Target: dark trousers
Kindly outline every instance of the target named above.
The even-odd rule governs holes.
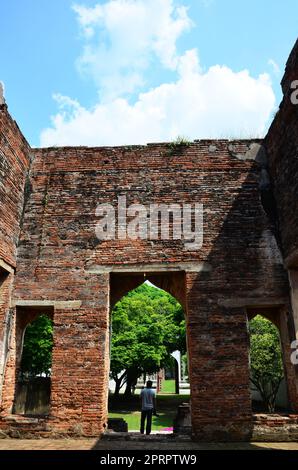
[[[144,435],[145,421],[147,418],[146,427],[146,433],[148,436],[151,432],[152,417],[153,411],[152,409],[150,410],[142,410],[141,415],[141,425],[140,432]]]

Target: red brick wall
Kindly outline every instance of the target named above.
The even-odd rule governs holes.
[[[17,126],[8,113],[6,105],[0,105],[0,258],[15,268],[16,256],[16,249],[20,226],[24,197],[24,188],[25,180],[29,167],[29,146]]]
[[[171,267],[176,263],[189,263],[191,273],[186,269],[188,347],[190,356],[193,426],[197,436],[240,439],[249,437],[251,418],[248,369],[248,346],[245,305],[282,303],[288,300],[288,284],[273,234],[274,226],[268,206],[264,208],[260,190],[266,169],[264,151],[250,141],[200,141],[183,148],[170,149],[166,144],[127,148],[69,148],[37,149],[30,176],[31,190],[27,204],[18,253],[18,269],[14,293],[15,299],[34,301],[81,301],[80,307],[55,310],[52,389],[51,425],[53,430],[94,434],[102,431],[106,420],[107,378],[109,356],[108,349],[109,274],[99,272],[102,266],[138,266],[155,264]],[[204,241],[202,249],[188,252],[180,240],[132,240],[98,241],[95,235],[95,209],[98,203],[116,203],[119,194],[126,194],[128,203],[204,203]],[[204,270],[200,271],[201,262],[206,264]]]
[[[75,310],[62,310],[56,313],[56,318],[54,332],[54,342],[53,357],[51,414],[56,419],[55,429],[61,431],[69,431],[79,434],[98,435],[104,430],[103,425],[107,419],[107,391],[108,385],[106,377],[107,370],[102,370],[108,358],[107,323],[108,319],[107,310],[86,309]]]
[[[9,312],[10,301],[12,292],[13,277],[13,273],[9,273],[0,267],[0,401],[1,403],[2,389],[6,365],[9,358],[9,350],[10,340],[12,328],[12,316]]]
[[[17,125],[12,119],[8,113],[6,105],[0,105],[0,402],[5,364],[10,361],[10,350],[7,351],[7,338],[10,332],[10,319],[9,310],[13,279],[13,271],[16,265],[16,253],[23,209],[25,180],[28,172],[30,161],[30,150],[28,144],[22,135]]]
[[[282,81],[282,85],[284,97],[277,114],[271,126],[265,141],[269,158],[269,165],[270,173],[274,188],[274,192],[277,206],[278,220],[284,257],[288,266],[298,266],[298,200],[297,196],[298,192],[298,105],[291,102],[291,94],[295,90],[291,89],[291,82],[298,79],[298,41],[297,41],[288,60],[284,77]]]

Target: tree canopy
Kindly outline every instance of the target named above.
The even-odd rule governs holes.
[[[37,319],[27,326],[25,331],[21,365],[21,371],[24,373],[28,373],[31,375],[38,375],[42,374],[50,375],[51,364],[52,360],[53,330],[52,320],[47,315],[40,315]]]
[[[130,387],[142,373],[152,373],[158,371],[166,362],[172,351],[179,349],[183,354],[186,350],[185,331],[185,323],[183,309],[176,299],[166,292],[147,284],[143,284],[123,297],[115,306],[112,313],[112,337],[111,360],[111,375],[116,382],[116,394],[123,382],[127,381],[127,394],[130,394]],[[121,376],[121,383],[118,382]]]
[[[280,344],[279,334],[278,330],[272,322],[258,315],[250,321],[250,351],[251,373],[251,380],[259,392],[265,404],[270,412],[274,412],[275,406],[276,398],[280,383],[284,375],[281,349]]]

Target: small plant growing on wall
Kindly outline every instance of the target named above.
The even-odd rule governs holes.
[[[170,154],[171,154],[183,151],[186,148],[190,146],[192,142],[186,137],[184,136],[178,136],[175,140],[167,144],[168,152]]]

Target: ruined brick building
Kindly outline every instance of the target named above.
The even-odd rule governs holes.
[[[30,148],[4,103],[0,105],[0,428],[4,432],[18,427],[33,434],[51,435],[61,433],[99,437],[106,427],[109,365],[109,327],[110,307],[128,291],[143,282],[144,276],[176,297],[185,308],[190,372],[192,432],[197,439],[251,439],[253,429],[249,377],[249,347],[247,319],[258,313],[270,318],[280,329],[289,401],[293,412],[298,412],[298,369],[291,361],[291,343],[298,335],[298,109],[290,98],[292,81],[298,79],[298,42],[288,60],[282,84],[284,97],[265,140],[202,140],[172,148],[165,144],[125,147],[100,147]],[[202,203],[204,207],[204,240],[200,250],[185,250],[181,240],[98,240],[95,235],[96,207],[99,202],[116,203],[118,195],[126,195],[128,203]],[[50,413],[42,419],[17,421],[12,414],[24,329],[41,312],[53,317],[54,333]]]

